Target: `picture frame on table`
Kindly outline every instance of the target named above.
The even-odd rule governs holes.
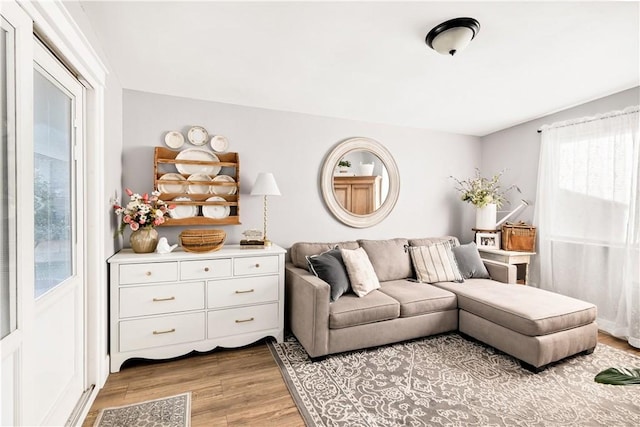
[[[500,250],[500,233],[487,233],[477,232],[476,235],[476,244],[479,248],[488,249],[493,249]]]

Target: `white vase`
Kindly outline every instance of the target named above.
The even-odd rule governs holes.
[[[481,208],[476,208],[476,223],[475,228],[481,230],[495,230],[497,221],[497,209],[496,204],[488,204]]]
[[[362,176],[372,176],[373,174],[374,167],[374,163],[363,163],[361,162],[359,166],[359,175]]]

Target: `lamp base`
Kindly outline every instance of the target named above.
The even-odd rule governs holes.
[[[266,247],[268,247],[272,246],[272,242],[270,240],[266,239],[264,239],[264,243],[262,244]]]

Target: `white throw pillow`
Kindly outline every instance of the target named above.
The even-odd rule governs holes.
[[[367,254],[363,248],[359,248],[354,250],[345,249],[341,249],[342,257],[347,270],[352,289],[360,298],[374,290],[380,288],[380,284],[373,267],[369,259]]]
[[[460,283],[464,281],[457,264],[453,253],[451,244],[447,241],[425,246],[421,246],[409,247],[409,250],[417,277],[417,281],[425,283],[432,283],[450,281],[458,282]]]

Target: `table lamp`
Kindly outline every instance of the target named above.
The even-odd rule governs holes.
[[[263,225],[264,229],[263,238],[265,246],[271,246],[271,242],[267,239],[267,196],[280,196],[281,194],[274,177],[272,173],[266,173],[262,172],[258,174],[250,195],[263,195]]]

